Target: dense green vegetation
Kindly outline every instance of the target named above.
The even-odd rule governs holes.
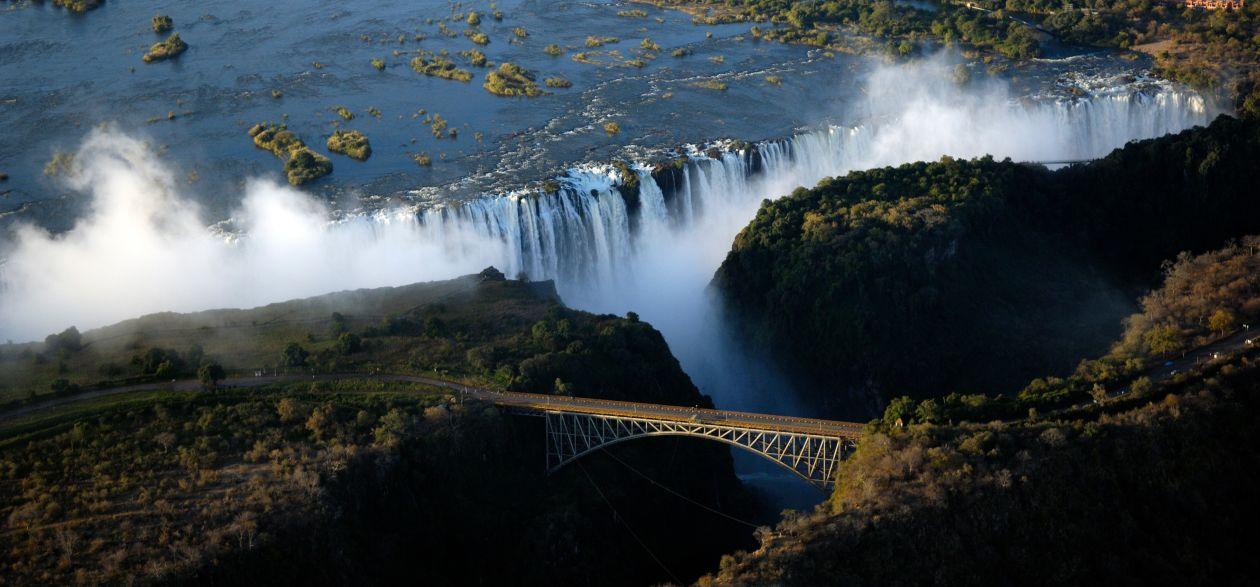
[[[213,359],[231,372],[250,374],[259,369],[319,373],[384,371],[388,373],[441,375],[505,389],[551,393],[559,380],[576,389],[596,388],[607,397],[667,402],[678,389],[692,389],[657,331],[633,317],[595,316],[563,308],[549,282],[529,283],[505,280],[492,268],[483,275],[429,284],[349,292],[286,302],[249,310],[220,310],[190,314],[157,314],[82,333],[72,328],[38,343],[0,345],[0,381],[4,382],[3,393],[10,399],[49,393],[52,383],[63,378],[85,390],[93,386],[193,376],[201,363]],[[637,380],[661,382],[659,386],[616,385],[607,382]],[[688,395],[686,403],[708,403],[707,399]]]
[[[519,96],[534,97],[546,94],[534,80],[533,74],[522,68],[512,63],[501,63],[498,69],[487,73],[483,87],[492,94],[508,97],[515,97]]]
[[[470,65],[477,67],[487,67],[489,64],[488,60],[485,54],[477,49],[472,49],[459,53],[469,61]]]
[[[695,573],[722,549],[737,546],[727,527],[712,516],[639,480],[616,462],[599,454],[553,478],[544,476],[539,465],[543,449],[541,423],[419,387],[362,381],[308,384],[199,395],[158,393],[92,405],[93,410],[50,418],[0,441],[0,514],[6,522],[0,545],[7,554],[0,575],[7,582],[52,584],[187,581],[231,583],[246,579],[273,582],[396,582],[419,573],[443,584],[477,584],[551,580],[580,583],[607,572],[614,584],[636,584],[665,579],[608,509],[606,498],[675,569]],[[710,446],[649,442],[617,449],[617,458],[698,499],[719,495],[729,510],[740,497],[726,458]],[[702,545],[649,523],[659,515],[715,534]],[[650,457],[652,449],[677,451],[672,465]]]
[[[1260,345],[1239,344],[1200,359],[1187,371],[1153,382],[1140,371],[1110,376],[1127,394],[1096,393],[1092,403],[1045,416],[1005,423],[980,417],[963,424],[931,401],[920,403],[916,414],[905,414],[895,401],[882,420],[871,423],[855,454],[841,465],[830,502],[811,515],[788,517],[775,532],[762,531],[760,550],[724,559],[720,573],[699,583],[815,585],[843,580],[872,584],[898,583],[903,578],[931,578],[931,582],[994,584],[1177,583],[1248,584],[1260,571],[1248,545],[1255,541],[1260,508],[1252,497],[1260,465],[1255,449],[1260,421]],[[1163,349],[1149,349],[1148,336],[1162,328],[1220,334],[1238,325],[1211,317],[1260,305],[1259,238],[1250,237],[1242,243],[1196,257],[1181,257],[1167,274],[1163,287],[1147,297],[1111,356],[1161,357]]]
[[[423,52],[411,60],[410,65],[414,71],[428,76],[467,82],[472,79],[472,73],[466,70],[458,68],[450,59],[443,55],[430,52]]]
[[[809,515],[790,517],[773,532],[766,532],[756,553],[725,558],[718,576],[699,583],[809,585],[844,583],[1034,584],[1174,583],[1249,584],[1260,572],[1251,549],[1260,515],[1253,494],[1260,466],[1255,449],[1260,422],[1260,360],[1252,356],[1205,371],[1198,380],[1159,387],[1141,407],[1084,420],[966,426],[916,426],[901,432],[868,435],[843,467],[830,507]]]
[[[616,37],[604,36],[588,36],[585,41],[585,45],[590,48],[597,48],[607,44],[619,43],[620,39]]]
[[[63,8],[70,12],[80,14],[96,8],[102,4],[105,0],[52,0],[52,5]]]
[[[547,87],[552,88],[569,88],[573,85],[571,81],[563,77],[555,76],[557,77],[549,77],[544,80]]]
[[[892,54],[911,54],[922,40],[933,39],[947,44],[960,43],[1015,59],[1026,59],[1040,54],[1039,33],[1011,17],[1035,24],[1072,43],[1119,48],[1136,48],[1153,54],[1163,74],[1200,88],[1221,90],[1238,96],[1239,104],[1260,84],[1260,8],[1253,3],[1238,11],[1214,11],[1185,9],[1175,4],[1137,0],[1089,0],[1083,3],[1065,3],[1048,0],[984,0],[969,3],[933,2],[930,10],[893,1],[861,2],[857,0],[737,0],[721,3],[704,0],[662,0],[657,4],[690,12],[699,22],[768,22],[772,27],[755,26],[752,35],[764,39],[849,50],[848,41],[835,34],[837,26],[867,34]]]
[[[1139,290],[1155,283],[1161,261],[1184,251],[1204,251],[1260,229],[1260,207],[1251,184],[1260,171],[1260,124],[1221,117],[1209,127],[1130,145],[1096,162],[1057,171],[988,159],[918,163],[854,173],[764,205],[738,238],[714,280],[751,343],[773,350],[799,373],[821,406],[853,405],[853,397],[869,399],[868,415],[880,401],[867,395],[939,397],[952,393],[1012,393],[1036,375],[1069,373],[1081,357],[1100,356],[1119,334],[1120,319],[1131,312]]]
[[[173,33],[166,39],[153,45],[143,56],[143,61],[147,63],[172,59],[178,56],[187,50],[188,46],[180,37],[178,33]]]
[[[327,145],[329,151],[342,154],[360,161],[367,160],[372,154],[370,143],[366,135],[359,131],[353,130],[349,131],[337,130],[328,138]]]
[[[732,474],[728,452],[717,445],[669,439],[628,443],[613,449],[616,460],[597,453],[553,476],[544,476],[542,420],[512,416],[436,389],[364,378],[201,392],[129,392],[44,407],[0,419],[0,549],[9,554],[0,568],[0,581],[26,583],[194,581],[203,582],[397,582],[420,574],[439,584],[573,583],[642,584],[672,579],[643,550],[649,547],[672,572],[693,578],[748,535],[728,521],[670,494],[628,470],[631,466],[656,482],[722,511],[746,514],[750,505]],[[41,375],[27,370],[34,353],[64,363],[67,378],[87,382],[121,361],[122,375],[144,371],[187,372],[189,365],[219,363],[238,373],[264,367],[293,371],[437,373],[501,388],[692,405],[711,405],[684,374],[658,332],[635,317],[596,316],[562,307],[550,283],[511,282],[491,268],[479,275],[446,282],[332,294],[253,309],[148,316],[80,334],[71,328],[34,345],[7,345],[0,354],[5,382],[37,379]]]
[[[151,18],[151,27],[154,32],[159,34],[168,32],[173,29],[173,20],[169,15],[157,14]]]
[[[257,147],[271,152],[277,157],[285,161],[284,172],[289,183],[296,186],[304,184],[332,172],[332,163],[327,157],[311,150],[298,136],[283,125],[268,123],[260,123],[249,128],[249,135]]]

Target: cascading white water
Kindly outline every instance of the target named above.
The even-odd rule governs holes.
[[[718,396],[725,407],[795,411],[788,394],[765,391],[780,385],[775,381],[749,382],[757,377],[773,378],[746,364],[751,358],[731,359],[737,353],[724,333],[706,293],[706,285],[737,233],[751,218],[762,200],[788,194],[792,189],[855,170],[937,158],[991,156],[1022,161],[1053,161],[1097,158],[1131,140],[1154,137],[1208,123],[1213,114],[1200,96],[1172,85],[1149,82],[1097,90],[1088,98],[1047,100],[996,99],[955,90],[956,96],[910,96],[888,112],[868,108],[869,121],[856,126],[834,126],[757,144],[755,157],[745,149],[714,154],[694,147],[681,167],[656,174],[671,185],[659,185],[646,164],[637,165],[638,206],[628,206],[617,188],[621,176],[608,165],[582,166],[557,179],[562,188],[554,194],[517,194],[479,199],[421,213],[421,224],[438,239],[445,230],[471,231],[507,245],[501,268],[511,275],[522,270],[534,279],[554,279],[566,302],[581,309],[617,313],[634,310],[660,328],[685,367],[705,392]]]
[[[1012,101],[1002,93],[933,82],[934,78],[897,66],[867,84],[872,97],[860,125],[830,127],[736,151],[695,149],[677,165],[651,174],[646,163],[635,166],[638,192],[619,185],[626,171],[609,165],[583,165],[566,173],[552,193],[513,193],[416,209],[396,207],[365,216],[343,215],[330,224],[326,208],[299,192],[264,181],[250,183],[234,218],[216,227],[241,238],[206,233],[194,201],[179,196],[177,174],[163,167],[141,141],[106,131],[93,132],[77,155],[86,170],[75,186],[92,194],[91,210],[67,234],[55,235],[29,228],[18,233],[0,275],[0,335],[34,339],[73,324],[85,329],[155,310],[189,311],[215,307],[244,307],[349,288],[396,285],[468,274],[493,263],[511,276],[524,271],[531,279],[555,279],[564,301],[580,309],[616,313],[634,310],[661,330],[693,380],[727,407],[794,412],[793,406],[773,403],[785,397],[769,370],[748,368],[757,357],[738,357],[713,316],[705,288],[736,234],[755,213],[761,201],[851,170],[949,155],[967,157],[989,153],[1021,160],[1092,158],[1128,141],[1208,122],[1210,113],[1199,96],[1159,83],[1091,88],[1091,97],[1072,100]]]
[[[517,193],[474,200],[421,212],[421,222],[436,240],[452,227],[505,243],[509,254],[502,267],[511,275],[524,270],[531,278],[555,279],[562,292],[602,309],[615,309],[628,279],[634,279],[630,261],[641,256],[640,240],[659,240],[672,231],[685,231],[700,227],[700,218],[717,210],[742,210],[736,229],[751,217],[750,205],[849,171],[948,156],[973,157],[987,154],[1022,161],[1053,161],[1097,158],[1129,141],[1158,136],[1209,122],[1209,111],[1201,96],[1165,84],[1155,90],[1111,91],[1083,99],[1027,103],[1010,102],[996,112],[986,101],[942,115],[934,105],[910,106],[900,117],[882,119],[852,127],[834,126],[756,145],[756,173],[747,151],[727,151],[714,158],[694,148],[670,189],[662,190],[644,164],[638,167],[639,207],[631,213],[616,186],[621,181],[615,170],[605,165],[579,166],[558,179],[562,189],[550,194]],[[734,233],[709,235],[726,246]]]

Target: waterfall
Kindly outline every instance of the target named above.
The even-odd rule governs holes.
[[[1146,84],[1138,88],[1120,86],[1078,99],[1005,103],[951,111],[964,124],[936,129],[924,124],[939,112],[879,118],[856,126],[831,126],[779,140],[713,149],[690,147],[683,159],[655,167],[640,162],[632,169],[638,179],[637,199],[630,205],[620,189],[624,179],[611,165],[594,164],[575,167],[556,180],[560,188],[552,193],[518,192],[445,205],[419,213],[422,228],[439,241],[447,230],[458,228],[507,245],[501,268],[510,275],[523,271],[532,279],[555,279],[562,292],[585,291],[594,300],[625,287],[633,272],[631,265],[646,240],[660,240],[672,232],[696,229],[704,216],[719,211],[737,211],[735,223],[710,236],[726,246],[763,198],[782,196],[798,186],[813,186],[821,179],[855,170],[947,156],[974,157],[989,154],[1021,161],[1036,161],[1097,158],[1131,140],[1158,136],[1209,122],[1211,113],[1200,96],[1168,84]]]

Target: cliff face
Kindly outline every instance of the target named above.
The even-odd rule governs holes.
[[[1184,250],[1201,251],[1260,229],[1260,201],[1254,197],[1254,178],[1260,175],[1260,126],[1223,117],[1208,127],[1132,144],[1092,164],[1051,172],[1040,168],[987,160],[921,163],[854,173],[766,204],[740,234],[713,281],[747,340],[776,354],[817,391],[814,403],[833,413],[858,417],[842,390],[870,390],[880,395],[940,396],[952,392],[1010,393],[1032,377],[1068,371],[1082,357],[1100,355],[1119,333],[1120,319],[1135,309],[1131,301],[1157,278],[1160,262]]]

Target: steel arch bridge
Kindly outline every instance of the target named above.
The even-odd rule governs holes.
[[[689,436],[713,440],[734,446],[768,459],[824,490],[834,482],[835,471],[841,460],[855,447],[856,437],[850,433],[838,433],[823,426],[816,432],[780,427],[721,421],[708,421],[698,415],[690,419],[670,419],[549,410],[541,414],[546,419],[547,471],[553,472],[590,453],[627,440],[657,436]]]

